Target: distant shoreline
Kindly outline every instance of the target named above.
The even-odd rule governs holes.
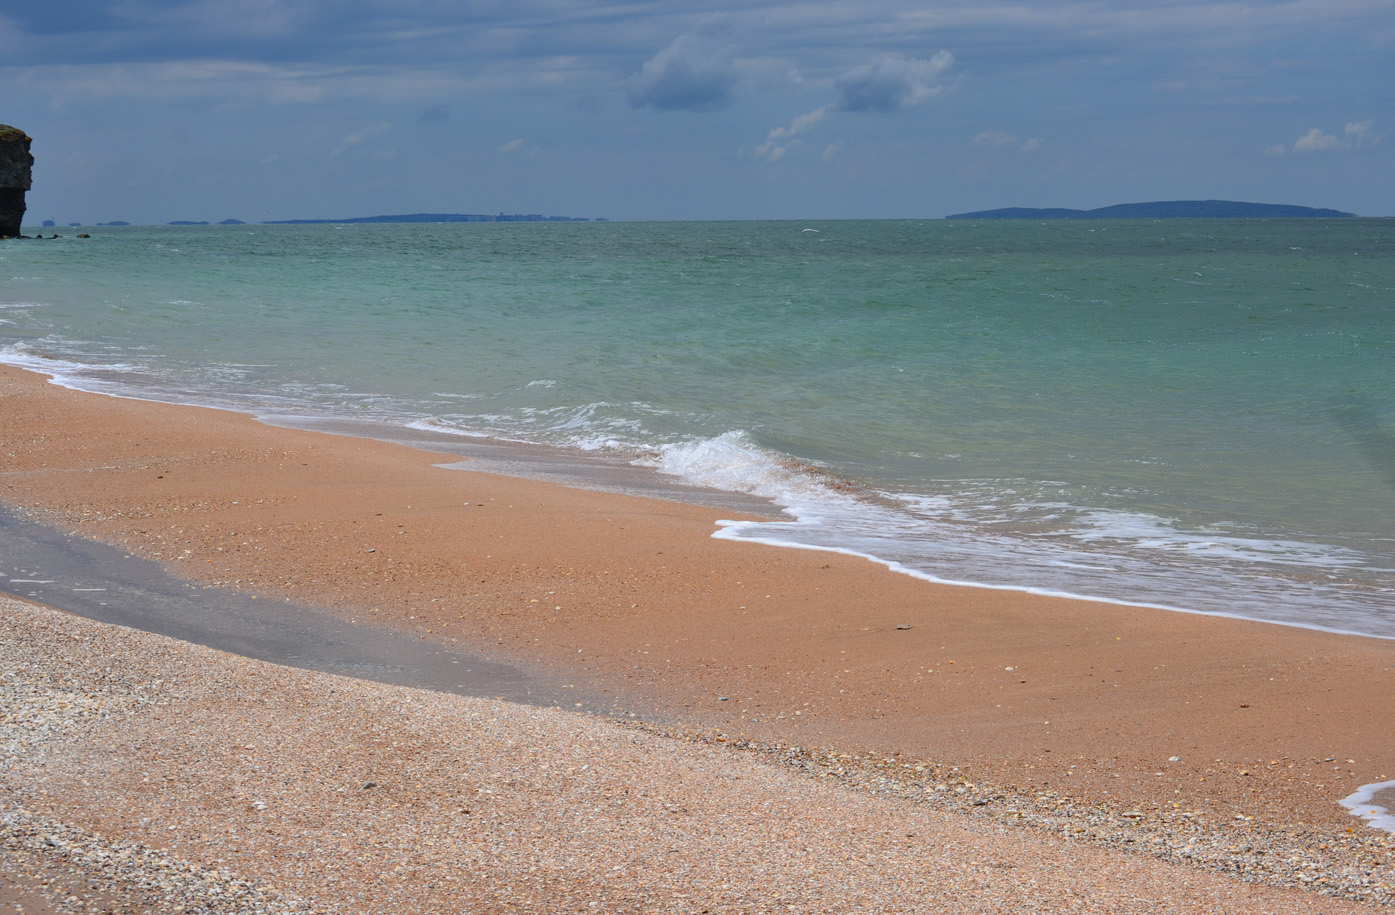
[[[1184,200],[1121,204],[1089,210],[1061,208],[1028,208],[1014,207],[948,215],[945,219],[1066,219],[1177,218],[1352,218],[1357,214],[1330,209],[1280,204],[1268,204],[1215,200]]]
[[[608,221],[602,218],[559,216],[545,216],[537,214],[506,214],[502,212],[496,215],[476,214],[430,214],[426,213],[361,217],[341,219],[300,219],[265,221],[269,225],[302,224],[340,224],[395,223],[528,222],[577,222]]]
[[[1332,209],[1280,204],[1269,204],[1214,200],[1198,201],[1183,200],[1124,204],[1094,209],[1012,207],[952,214],[940,218],[948,220],[1165,219],[1226,218],[1230,219],[1361,218],[1359,214]],[[215,223],[205,220],[175,220],[164,223],[137,224],[119,220],[96,223],[43,221],[42,229],[97,227],[190,227],[266,225],[432,224],[465,223],[602,223],[614,221],[607,217],[548,216],[537,214],[493,214],[416,213],[342,218],[303,218],[249,222],[230,217]],[[729,220],[742,222],[812,221],[807,219]],[[935,218],[931,217],[886,217],[883,221]],[[813,221],[840,221],[836,219],[814,219]]]
[[[252,224],[271,225],[375,224],[450,223],[547,222],[609,222],[607,217],[546,216],[538,214],[506,214],[502,212],[494,215],[480,214],[450,214],[422,213],[327,219],[307,219],[269,220]],[[173,220],[165,223],[137,224],[122,220],[91,223],[70,222],[61,226],[54,220],[50,219],[42,221],[41,228],[80,228],[86,226],[105,227],[156,226],[190,227],[219,226],[246,226],[248,222],[230,217],[213,224],[207,220]]]

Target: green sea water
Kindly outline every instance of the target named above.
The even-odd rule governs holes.
[[[862,554],[925,578],[1108,599],[1395,637],[1395,220],[946,221],[377,225],[97,228],[92,237],[0,242],[0,360],[53,372],[65,384],[109,393],[228,407],[299,425],[350,424],[386,438],[458,441],[461,448],[518,449],[612,486],[621,467],[647,487],[683,484],[767,499],[780,516],[721,527],[720,536]]]

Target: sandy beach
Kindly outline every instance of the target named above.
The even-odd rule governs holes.
[[[1390,841],[1336,803],[1360,785],[1394,778],[1395,643],[1219,618],[924,583],[852,557],[713,540],[720,511],[435,466],[453,458],[365,440],[273,428],[235,414],[73,393],[20,370],[0,369],[0,501],[47,525],[120,546],[194,582],[293,600],[432,642],[476,650],[574,689],[579,700],[556,710],[422,692],[278,667],[7,602],[4,670],[18,714],[7,715],[4,785],[7,869],[58,867],[22,836],[67,828],[84,843],[159,849],[199,874],[224,868],[274,911],[1226,911],[1353,911],[1395,900]],[[99,875],[92,878],[138,910],[160,910],[161,888]]]

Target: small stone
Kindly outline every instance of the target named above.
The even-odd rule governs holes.
[[[896,626],[896,630],[909,630],[913,628],[910,624],[901,624]]]

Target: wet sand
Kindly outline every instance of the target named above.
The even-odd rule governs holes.
[[[836,749],[853,759],[933,774],[1011,795],[1127,814],[1129,822],[1199,823],[1243,846],[1251,835],[1323,836],[1336,853],[1343,842],[1381,838],[1336,804],[1359,785],[1395,777],[1395,742],[1389,737],[1395,682],[1395,643],[1229,620],[1006,592],[930,585],[855,558],[713,540],[717,509],[575,489],[433,466],[455,458],[370,441],[272,428],[235,414],[76,394],[26,372],[0,370],[0,498],[43,522],[162,561],[177,576],[304,604],[551,673],[586,697],[581,704],[735,742]]]

